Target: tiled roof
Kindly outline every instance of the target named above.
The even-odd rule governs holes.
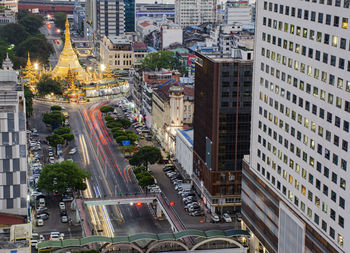
[[[145,22],[139,24],[143,27],[146,27],[150,25],[149,22],[145,21]]]
[[[0,224],[4,225],[8,225],[23,224],[25,222],[25,218],[20,216],[13,215],[7,214],[0,214]]]
[[[148,50],[146,44],[143,42],[135,42],[131,44],[133,45],[132,46],[134,50],[135,51],[146,51]]]
[[[164,101],[168,101],[169,99],[169,91],[171,87],[175,86],[179,86],[183,87],[184,91],[184,95],[188,97],[193,97],[194,95],[194,88],[192,87],[186,86],[177,81],[173,79],[170,79],[170,80],[164,83],[158,87],[155,91],[160,98]]]

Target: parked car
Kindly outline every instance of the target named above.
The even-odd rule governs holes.
[[[32,133],[31,132],[30,137],[38,137],[40,135],[37,133]]]
[[[47,213],[40,213],[42,214],[38,214],[36,215],[37,219],[47,220],[49,218],[49,214]]]
[[[242,215],[240,213],[236,213],[236,218],[238,222],[241,222],[242,220]]]
[[[66,210],[60,210],[60,216],[67,216],[67,214]]]
[[[52,151],[49,151],[48,154],[50,157],[53,157],[54,155]]]
[[[46,211],[49,209],[46,207],[41,207],[43,206],[39,207],[36,209],[36,211],[37,213],[41,212],[41,213]]]
[[[65,195],[61,200],[61,201],[66,202],[73,201],[73,197],[71,196]]]
[[[232,218],[226,213],[224,213],[222,217],[223,221],[227,223],[231,223],[232,222]]]
[[[63,223],[67,223],[68,221],[68,217],[66,216],[61,216],[61,222]]]
[[[204,214],[205,213],[201,210],[197,210],[192,212],[189,214],[192,216],[203,216]]]
[[[66,206],[64,202],[59,202],[59,209],[62,210],[66,210]]]
[[[55,158],[54,157],[50,157],[49,160],[50,163],[53,164],[55,163]]]
[[[213,213],[212,215],[211,213],[211,222],[215,223],[220,221],[219,216],[217,214]]]
[[[44,220],[42,219],[37,219],[37,226],[44,226]]]

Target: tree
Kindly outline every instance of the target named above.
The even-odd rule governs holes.
[[[43,19],[40,15],[31,14],[24,16],[19,22],[19,24],[22,24],[25,28],[27,32],[33,35],[40,33],[39,29],[43,24]]]
[[[113,128],[121,128],[122,126],[122,124],[121,123],[114,120],[115,121],[108,121],[106,124],[107,127],[112,129]]]
[[[73,140],[74,139],[74,135],[70,133],[68,133],[60,135],[67,141],[68,141],[68,142]]]
[[[26,58],[27,56],[28,51],[30,52],[32,60],[33,59],[35,59],[44,64],[48,63],[48,60],[51,54],[54,52],[53,47],[47,40],[45,36],[41,34],[34,36],[30,36],[25,40],[20,43],[16,46],[16,56]]]
[[[176,60],[175,55],[173,52],[169,51],[159,51],[157,52],[151,53],[147,55],[144,59],[142,63],[142,67],[148,67],[154,70],[157,68],[159,69],[164,68],[168,69],[172,69],[174,68],[176,64]]]
[[[74,191],[85,190],[87,186],[85,182],[91,175],[88,171],[81,169],[75,162],[71,161],[64,161],[60,163],[49,164],[44,167],[41,173],[38,184],[38,188],[44,190],[49,193],[57,191],[60,193],[66,193],[68,189],[72,189]]]
[[[130,120],[129,120],[125,118],[120,118],[116,120],[116,121],[121,123],[124,129],[126,129],[130,127],[131,125],[131,124]]]
[[[12,23],[1,27],[0,32],[1,37],[9,43],[12,44],[17,45],[28,38],[29,34],[25,29],[25,28],[22,24]]]
[[[65,127],[61,127],[54,130],[54,133],[58,135],[61,135],[70,133],[70,128],[66,126]]]
[[[65,26],[66,14],[63,12],[56,12],[54,15],[54,21],[55,25],[57,28],[62,30],[63,32],[65,28]]]
[[[127,141],[128,139],[128,137],[124,135],[120,135],[122,136],[118,136],[116,139],[116,141],[118,144],[122,144],[122,141]]]
[[[26,105],[26,116],[29,117],[32,115],[33,109],[33,103],[32,98],[33,100],[33,94],[31,90],[26,86],[24,86],[24,93]]]
[[[62,87],[61,83],[51,78],[47,75],[43,75],[41,79],[39,81],[37,85],[38,93],[40,96],[44,96],[48,94],[53,93],[57,95],[62,95],[63,90]]]
[[[146,186],[154,185],[155,183],[154,178],[151,176],[145,176],[139,179],[141,180],[138,180],[138,184],[143,188],[148,187]]]
[[[53,111],[55,112],[47,113],[46,113],[43,115],[43,119],[42,119],[44,123],[50,125],[54,128],[59,125],[61,125],[64,119],[64,117],[61,112],[57,111]]]
[[[50,110],[51,108],[51,111],[61,111],[62,109],[62,107],[58,105],[53,105],[55,106],[51,106]]]
[[[19,10],[17,14],[17,20],[19,21],[28,15],[32,14],[28,11],[30,10]]]
[[[54,134],[50,135],[49,134],[46,138],[47,142],[48,141],[50,145],[51,146],[56,148],[58,144],[64,144],[65,142],[64,138],[60,135]]]
[[[115,109],[111,106],[102,106],[100,109],[101,112],[104,113],[113,112],[114,110]]]
[[[105,119],[108,123],[108,121],[114,121],[114,118],[112,116],[108,115],[106,117],[105,115]]]
[[[156,147],[152,146],[144,146],[139,149],[139,151],[134,154],[129,161],[130,165],[137,166],[144,165],[147,169],[148,165],[149,164],[153,164],[159,161],[162,157],[160,150]]]

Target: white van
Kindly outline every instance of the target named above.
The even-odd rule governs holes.
[[[45,198],[40,198],[39,201],[39,206],[41,207],[45,207]]]

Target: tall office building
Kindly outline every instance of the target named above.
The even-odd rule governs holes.
[[[96,0],[97,22],[97,32],[102,39],[104,35],[108,36],[109,35],[116,36],[124,34],[125,25],[124,2],[123,0]]]
[[[348,172],[350,164],[349,146],[350,98],[350,31],[348,23],[350,11],[348,0],[304,0],[267,0],[257,1],[256,32],[251,144],[250,157],[246,157],[243,169],[242,196],[242,208],[243,220],[269,252],[350,252],[350,220],[349,213],[350,201],[349,188],[350,176]]]
[[[0,176],[1,180],[0,185],[0,212],[26,216],[27,214],[27,172],[26,139],[26,127],[25,104],[24,94],[22,85],[18,84],[16,71],[12,69],[12,64],[8,57],[3,61],[3,69],[0,69],[0,85],[1,87],[0,94]]]
[[[124,0],[125,18],[125,32],[135,32],[136,14],[136,9],[135,0]]]
[[[232,24],[236,23],[245,24],[250,24],[252,21],[252,15],[251,11],[252,7],[249,5],[249,1],[248,0],[244,1],[240,0],[236,0],[232,1],[232,0],[226,2],[225,13],[225,24]]]
[[[183,27],[194,25],[200,25],[204,23],[214,23],[216,16],[216,6],[217,0],[175,0],[175,23],[180,25]]]
[[[235,58],[229,56],[210,54],[204,55],[196,53],[196,63],[195,80],[196,84],[193,126],[194,130],[193,163],[193,176],[194,186],[203,199],[207,207],[213,212],[220,214],[226,211],[232,212],[240,210],[241,200],[241,172],[243,155],[249,153],[250,120],[251,104],[251,96],[253,67],[252,52],[243,52],[243,57]]]

